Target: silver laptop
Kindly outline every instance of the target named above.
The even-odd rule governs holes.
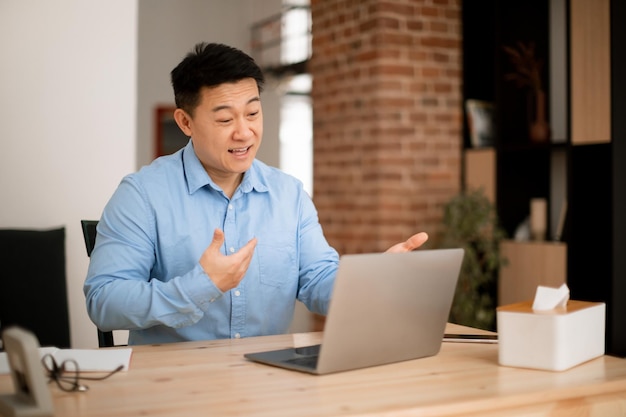
[[[382,253],[345,255],[341,257],[329,310],[326,320],[321,345],[244,354],[246,358],[261,363],[316,374],[324,374],[357,369],[436,355],[440,350],[464,254],[463,249],[420,250],[404,253]]]

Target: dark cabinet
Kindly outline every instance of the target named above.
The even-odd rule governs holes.
[[[626,33],[621,26],[626,16],[625,2],[605,0],[544,0],[514,1],[483,0],[463,2],[463,98],[493,102],[493,146],[495,202],[501,223],[510,237],[529,215],[531,198],[545,198],[548,203],[548,240],[557,239],[565,243],[567,248],[567,281],[573,299],[607,302],[607,353],[626,356],[626,327],[619,317],[626,317],[626,221],[626,174],[623,166],[626,159],[626,52],[624,48]],[[531,89],[514,83],[516,68],[507,49],[516,45],[531,48],[540,67],[541,87],[545,94],[545,115],[552,128],[550,138],[544,141],[533,140],[530,126],[535,116],[537,105]],[[467,128],[463,140],[466,158],[474,152]],[[565,201],[567,209],[562,232],[556,233]]]

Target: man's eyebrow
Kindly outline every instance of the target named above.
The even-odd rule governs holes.
[[[231,108],[231,106],[227,105],[221,105],[214,107],[212,110],[212,112],[218,112],[218,111]],[[245,104],[247,105],[253,102],[260,102],[260,97],[258,96],[256,96],[252,98]]]

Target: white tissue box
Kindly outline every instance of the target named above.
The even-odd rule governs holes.
[[[499,365],[528,368],[556,371],[562,371],[605,354],[605,304],[570,300],[565,307],[539,311],[532,309],[533,301],[517,303],[497,308],[497,325],[499,349]]]

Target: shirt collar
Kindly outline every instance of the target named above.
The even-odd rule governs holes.
[[[189,194],[193,194],[198,190],[208,185],[216,190],[220,190],[220,187],[216,185],[207,173],[197,156],[194,150],[191,139],[183,150],[183,159],[184,171]],[[249,170],[245,172],[243,180],[239,187],[237,192],[247,193],[253,190],[264,192],[268,190],[266,179],[262,173],[260,167],[260,162],[255,160]]]

